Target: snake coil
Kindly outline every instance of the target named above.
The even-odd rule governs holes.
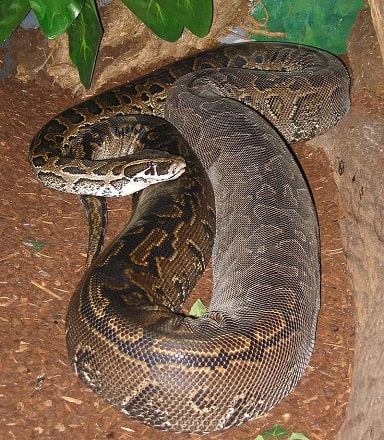
[[[149,185],[146,176],[165,175],[171,180],[147,187],[134,198],[135,208],[129,223],[116,239],[90,265],[71,300],[67,314],[66,335],[70,362],[80,379],[128,416],[157,428],[178,431],[204,432],[228,428],[252,419],[270,409],[292,390],[302,375],[311,357],[320,302],[320,271],[318,225],[315,209],[307,184],[286,141],[298,141],[321,134],[337,123],[349,109],[349,78],[345,67],[336,57],[316,49],[291,44],[247,43],[208,51],[101,94],[67,110],[48,123],[35,137],[31,146],[31,163],[37,177],[45,182],[56,181],[56,187],[78,189],[81,172],[81,186],[93,189],[107,167],[108,183],[117,188],[128,173],[130,180]],[[214,284],[211,302],[205,315],[197,319],[179,314],[180,307],[210,258],[214,238],[212,253]],[[113,150],[108,139],[120,142],[119,155],[131,154],[134,142],[140,144],[140,157],[129,167],[111,160]],[[88,206],[91,220],[102,231],[105,225],[97,219],[96,209]],[[120,146],[122,134],[127,137],[128,150]],[[107,160],[98,150],[107,144]],[[153,148],[161,150],[157,155],[152,153]],[[163,165],[153,165],[158,158]]]

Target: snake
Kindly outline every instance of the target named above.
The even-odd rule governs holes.
[[[315,340],[320,301],[321,268],[318,219],[310,187],[290,144],[320,135],[339,122],[349,109],[349,75],[341,59],[320,49],[291,43],[248,42],[223,46],[201,52],[81,102],[52,118],[32,139],[29,156],[33,172],[40,181],[51,188],[78,194],[87,209],[90,225],[90,248],[86,270],[70,301],[66,321],[66,336],[69,360],[77,376],[105,400],[131,418],[161,430],[202,433],[225,429],[252,420],[271,409],[293,390],[310,362]],[[133,194],[133,212],[127,224],[108,246],[102,249],[105,226],[105,197]],[[195,317],[183,312],[181,307],[212,257],[213,289],[209,306],[203,316]]]

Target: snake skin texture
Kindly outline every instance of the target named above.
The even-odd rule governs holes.
[[[90,265],[69,303],[66,326],[69,360],[79,378],[123,413],[155,428],[199,433],[225,429],[253,419],[269,410],[294,388],[309,363],[313,348],[320,302],[320,273],[319,236],[316,212],[308,185],[287,142],[301,141],[323,133],[338,122],[349,109],[349,76],[342,62],[332,55],[316,49],[287,43],[247,43],[225,47],[202,53],[132,82],[103,93],[63,112],[42,128],[31,144],[31,162],[35,175],[46,184],[51,180],[62,182],[59,186],[75,188],[80,167],[91,175],[85,186],[93,188],[99,168],[94,159],[104,160],[104,156],[82,154],[73,169],[67,156],[79,157],[74,151],[91,149],[81,132],[87,130],[98,147],[105,145],[105,138],[120,139],[121,132],[128,137],[129,155],[136,140],[146,161],[141,170],[134,168],[129,178],[151,174],[167,174],[171,180],[150,185],[134,196],[134,212],[125,229]],[[213,290],[208,312],[198,318],[181,315],[180,308],[208,262],[212,252]],[[153,149],[158,150],[153,160],[164,157],[167,165],[153,165],[150,160]],[[96,208],[91,208],[89,218],[97,223]],[[114,184],[114,173],[109,172],[109,180]]]

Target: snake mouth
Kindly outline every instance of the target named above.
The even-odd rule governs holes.
[[[182,157],[181,160],[178,161],[171,165],[169,172],[172,176],[171,180],[177,179],[179,177],[185,172],[186,168],[186,163],[184,159]]]

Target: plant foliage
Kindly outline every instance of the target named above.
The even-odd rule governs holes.
[[[291,440],[309,440],[308,437],[301,433],[296,432],[292,432],[287,430],[277,423],[270,429],[264,431],[255,438],[255,440],[260,440],[279,439],[284,440],[282,439]]]
[[[189,313],[190,316],[198,317],[202,317],[207,311],[207,307],[204,304],[201,299],[197,299],[193,305],[192,306]]]
[[[81,82],[85,87],[89,88],[98,51],[103,31],[95,0],[0,0],[0,42],[5,41],[22,21],[31,9],[34,11],[40,26],[45,35],[49,38],[54,38],[67,31],[69,41],[69,51],[71,59],[78,69]],[[124,4],[148,26],[152,31],[165,40],[174,41],[180,37],[184,27],[188,28],[191,32],[200,37],[205,36],[209,31],[212,19],[212,6],[213,0],[185,0],[181,1],[169,0],[122,0]]]

